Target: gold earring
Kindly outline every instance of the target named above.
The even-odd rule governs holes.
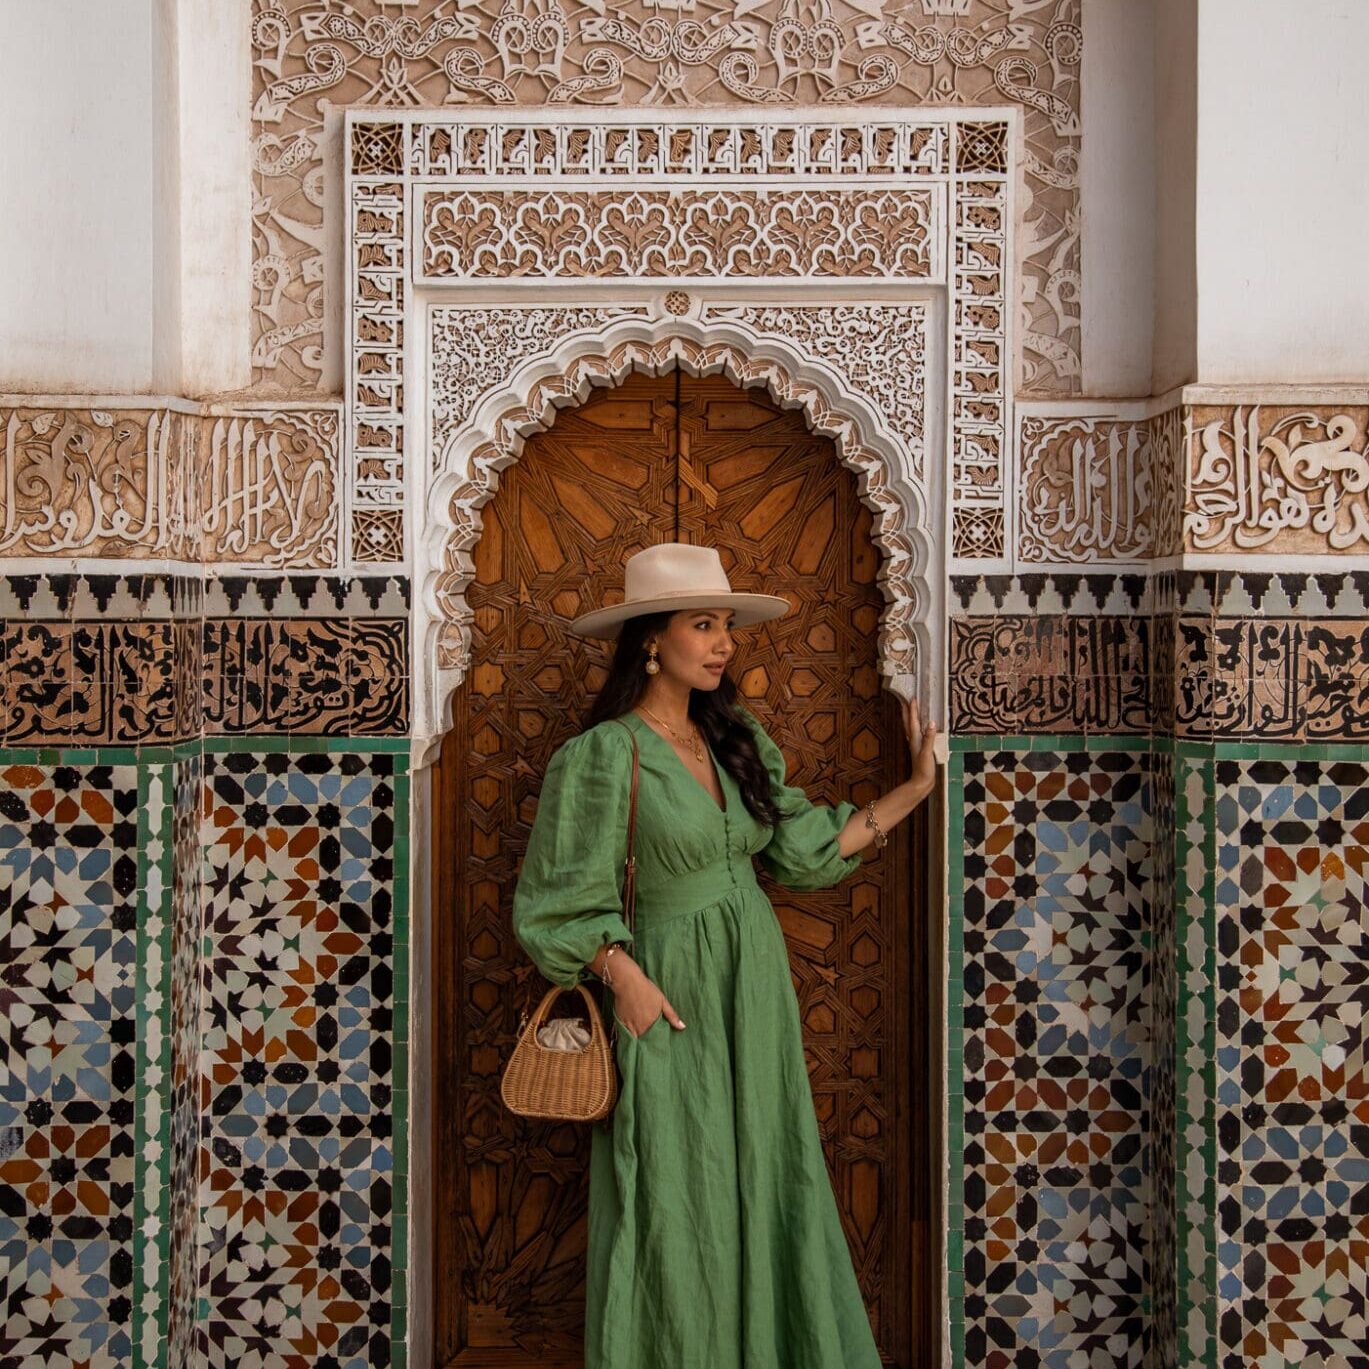
[[[653,641],[649,647],[650,656],[645,666],[646,673],[653,675],[659,672],[660,668],[656,658],[657,654],[657,646]]]

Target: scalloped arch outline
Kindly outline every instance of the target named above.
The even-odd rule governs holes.
[[[830,364],[788,337],[757,330],[740,321],[662,317],[625,319],[600,330],[567,333],[484,395],[465,421],[449,432],[434,435],[434,470],[416,543],[415,664],[424,672],[415,695],[416,764],[452,726],[452,700],[470,665],[472,615],[464,593],[476,573],[471,553],[482,533],[481,507],[496,494],[501,471],[518,460],[527,437],[550,428],[559,410],[582,403],[594,386],[616,386],[634,371],[658,376],[678,366],[693,376],[722,374],[741,388],[763,386],[782,407],[802,409],[814,431],[832,439],[840,462],[859,476],[859,496],[874,515],[873,540],[882,555],[878,580],[885,602],[878,629],[878,667],[897,693],[917,695],[940,717],[944,685],[933,664],[944,656],[944,547],[940,493],[917,475],[911,455],[873,406]]]

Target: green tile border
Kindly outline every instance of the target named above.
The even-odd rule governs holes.
[[[146,930],[149,912],[148,884],[150,835],[150,769],[141,766],[137,773],[137,850],[136,868],[134,1012],[135,1041],[132,1277],[131,1336],[131,1361],[139,1369],[146,1364],[143,1347],[146,1298],[144,1288],[145,1267],[143,1234],[146,1220],[145,1196],[147,1133],[144,1098],[149,1067],[145,1014],[148,1001]],[[123,764],[136,764],[136,757]],[[109,763],[96,759],[93,764]],[[40,764],[45,762],[18,761]]]
[[[963,1060],[964,1034],[963,1006],[964,920],[964,751],[977,748],[956,745],[965,739],[952,738],[947,764],[948,898],[947,907],[946,1096],[948,1209],[946,1215],[946,1281],[952,1364],[958,1369],[965,1364],[964,1328],[963,1217],[964,1161],[963,1146],[954,1145],[955,1134],[964,1132]],[[952,1240],[960,1241],[961,1258],[954,1261]]]
[[[1158,734],[1151,736],[1137,735],[1077,734],[997,735],[956,734],[947,738],[950,754],[973,752],[1017,751],[1152,752],[1180,757],[1250,760],[1313,760],[1329,762],[1369,762],[1369,742],[1229,741],[1180,738]]]
[[[956,734],[948,738],[949,753],[1017,751],[1021,752],[1044,751],[1067,752],[1145,752],[1154,749],[1153,739],[1144,735],[1128,734],[1120,735],[1075,733],[1071,734],[995,735]]]
[[[246,753],[389,753],[402,755],[407,759],[413,744],[409,737],[271,736],[246,734],[239,736],[216,736],[170,745],[153,744],[133,745],[125,743],[64,748],[39,747],[0,747],[0,764],[53,765],[165,764],[204,754]]]
[[[410,804],[409,745],[406,738],[402,754],[397,757],[393,779],[394,805],[393,958],[394,987],[392,1112],[391,1315],[391,1358],[394,1369],[407,1369],[408,1295],[409,1175],[408,1137],[411,1099],[408,1074],[410,1012],[408,966],[410,932],[409,862],[410,848]],[[396,751],[400,748],[371,747],[369,751]]]
[[[172,952],[175,916],[175,843],[176,765],[174,761],[162,767],[163,803],[160,819],[160,841],[163,914],[159,934],[162,966],[161,1005],[162,1034],[160,1068],[162,1103],[159,1124],[158,1152],[161,1158],[163,1182],[160,1191],[158,1222],[161,1237],[159,1293],[158,1302],[160,1330],[157,1369],[166,1369],[169,1347],[168,1338],[172,1263],[171,1254],[173,1197],[171,1184],[172,1140],[175,1101],[173,1055],[174,1043],[173,984],[174,970]]]
[[[1264,759],[1287,760],[1312,760],[1332,763],[1343,762],[1361,762],[1369,760],[1369,743],[1250,743],[1226,742],[1214,744],[1212,751],[1216,759],[1260,760]]]
[[[1203,1048],[1205,1097],[1204,1106],[1204,1147],[1205,1197],[1207,1225],[1204,1235],[1206,1250],[1205,1266],[1207,1299],[1206,1314],[1209,1360],[1215,1369],[1218,1347],[1218,1271],[1217,1248],[1218,1218],[1216,1110],[1216,989],[1217,967],[1216,921],[1217,833],[1215,803],[1215,762],[1205,767],[1203,777],[1204,815],[1204,834],[1202,899],[1205,1003]]]
[[[1369,762],[1369,743],[1341,742],[1315,742],[1198,741],[1183,739],[1166,739],[1166,749],[1181,758],[1249,761],[1271,759],[1282,761]],[[1156,750],[1160,749],[1160,739],[1156,738]]]
[[[173,1115],[172,1028],[172,937],[174,873],[175,776],[171,764],[122,761],[138,764],[137,865],[135,1007],[135,1107],[133,1301],[131,1312],[132,1362],[136,1369],[165,1369],[168,1350],[167,1336],[172,1255],[170,1162]],[[149,1221],[153,1227],[157,1276],[155,1289],[146,1286],[146,1234]],[[155,1011],[160,1022],[160,1047],[156,1060],[150,1054],[149,1027]],[[144,1354],[149,1300],[153,1306],[155,1355]],[[156,1137],[148,1132],[149,1095],[156,1075]],[[149,1214],[146,1195],[152,1178],[156,1178],[156,1212]],[[148,1149],[150,1140],[158,1158],[160,1172],[149,1177]],[[155,946],[150,940],[153,918],[160,919]],[[152,981],[152,951],[158,956],[156,982]],[[158,885],[156,906],[152,896],[154,879]],[[160,808],[153,808],[154,783]],[[155,841],[157,861],[152,860]]]
[[[1215,763],[1211,747],[1184,745],[1175,758],[1175,937],[1176,949],[1175,1060],[1176,1145],[1175,1176],[1176,1328],[1180,1363],[1216,1369],[1218,1296],[1216,1263],[1215,1008]],[[1202,1192],[1191,1189],[1188,1135],[1196,1129],[1201,1135]],[[1202,812],[1193,814],[1188,803],[1189,781],[1195,778],[1202,789]],[[1200,844],[1196,851],[1201,880],[1196,892],[1189,889],[1190,866],[1195,854],[1194,835]],[[1191,1115],[1190,1096],[1199,1077],[1202,1116]],[[1198,1231],[1188,1219],[1196,1207],[1203,1213]],[[1194,1040],[1189,1024],[1196,1014],[1202,1040]],[[1189,1253],[1197,1246],[1203,1267],[1195,1270]],[[1201,1324],[1203,1344],[1194,1344],[1194,1330]],[[1192,913],[1195,901],[1199,907],[1200,926]],[[1195,981],[1202,987],[1195,1003]],[[1192,952],[1201,956],[1201,969]]]
[[[136,748],[120,747],[86,747],[61,750],[46,748],[0,748],[0,764],[8,764],[43,766],[64,765],[136,765],[147,758]]]
[[[413,745],[409,737],[369,737],[298,735],[272,736],[244,735],[207,737],[201,742],[204,752],[218,754],[234,752],[307,754],[312,753],[391,753],[408,755]]]

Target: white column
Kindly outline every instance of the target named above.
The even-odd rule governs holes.
[[[1369,50],[1369,5],[1359,0],[1200,0],[1196,233],[1199,379],[1212,383],[1355,381],[1369,377],[1369,119],[1369,83],[1362,68]]]
[[[251,217],[250,146],[250,15],[245,5],[207,0],[0,0],[0,121],[0,179],[7,211],[0,220],[0,392],[205,394],[245,388],[250,382]]]
[[[1196,119],[1198,79],[1197,0],[1154,0],[1154,72],[1156,185],[1153,216],[1155,228],[1155,283],[1153,313],[1152,392],[1158,394],[1197,378],[1197,287],[1194,233],[1196,182]]]
[[[0,225],[0,390],[146,392],[154,387],[153,320],[157,268],[153,52],[154,0],[42,0],[9,0],[0,7],[3,40],[0,44],[0,178],[6,209]]]
[[[1152,5],[1134,0],[1083,0],[1082,126],[1081,157],[1083,393],[1089,396],[1132,397],[1149,395],[1151,384],[1155,274],[1154,14]]]
[[[182,367],[180,174],[180,55],[178,49],[178,0],[153,0],[151,47],[153,200],[152,229],[153,279],[151,293],[152,319],[152,388],[167,394],[179,393]]]
[[[179,275],[181,390],[191,397],[246,388],[250,384],[251,220],[251,67],[249,6],[217,0],[178,0],[179,92]]]

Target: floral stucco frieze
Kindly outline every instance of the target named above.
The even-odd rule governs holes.
[[[522,278],[707,279],[928,277],[933,274],[933,214],[930,191],[802,190],[714,192],[709,190],[543,191],[503,193],[442,189],[423,195],[419,273],[428,280]]]

